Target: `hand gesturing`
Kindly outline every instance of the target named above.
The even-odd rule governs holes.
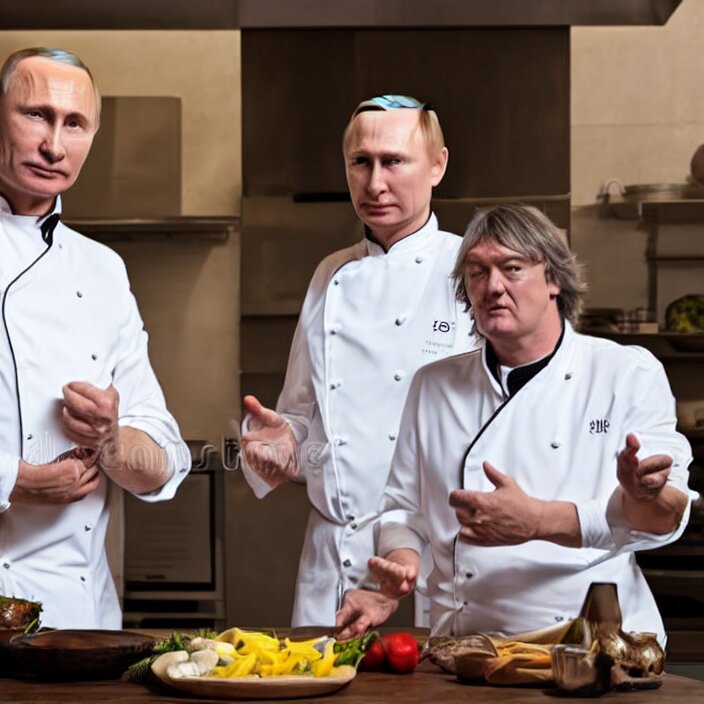
[[[488,492],[457,490],[452,491],[449,498],[450,505],[454,508],[460,527],[459,535],[462,540],[476,545],[489,546],[515,545],[534,539],[538,533],[543,511],[543,502],[527,495],[512,478],[499,471],[488,462],[484,462],[483,467],[486,476],[495,487],[494,491]]]
[[[370,570],[378,580],[383,594],[394,599],[399,599],[409,594],[415,589],[419,568],[419,557],[416,551],[408,548],[392,550],[385,558],[375,556],[369,559],[368,564]]]
[[[672,458],[664,454],[649,456],[640,461],[636,455],[640,448],[640,443],[635,434],[629,433],[626,439],[626,446],[618,456],[617,469],[617,477],[624,491],[635,501],[646,501],[656,499],[665,485],[672,465]]]
[[[270,486],[274,487],[298,475],[298,467],[295,436],[283,417],[272,410],[264,407],[255,396],[244,396],[243,405],[249,416],[247,432],[242,436],[241,447],[246,463],[265,480]]]

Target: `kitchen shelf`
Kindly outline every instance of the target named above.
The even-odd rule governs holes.
[[[163,588],[154,590],[134,589],[126,588],[124,595],[125,600],[148,600],[171,601],[218,601],[223,599],[222,593],[216,589],[202,590],[189,590],[185,589],[171,590]]]
[[[247,318],[270,317],[294,317],[297,319],[300,313],[303,301],[299,299],[289,299],[278,301],[259,301],[241,304],[241,318]]]
[[[700,198],[687,198],[665,201],[641,202],[641,217],[644,222],[656,224],[684,224],[701,223],[704,219],[704,200]]]
[[[600,328],[590,329],[586,328],[580,331],[587,334],[612,340],[623,345],[636,345],[644,347],[653,353],[658,359],[665,360],[690,361],[701,361],[704,357],[704,333],[671,333],[667,332],[651,333],[629,333]]]
[[[692,263],[704,260],[704,255],[648,255],[646,258],[647,261],[659,262],[678,263]]]
[[[65,224],[78,232],[98,241],[124,241],[169,240],[226,241],[231,236],[239,232],[240,219],[236,217],[169,216],[161,218],[119,219],[66,219]]]
[[[681,426],[677,428],[681,434],[685,435],[688,439],[693,440],[700,440],[704,439],[704,426]]]
[[[224,618],[224,608],[217,611],[205,612],[190,612],[168,611],[163,612],[145,611],[140,612],[134,611],[126,611],[123,615],[123,620],[127,622],[139,622],[147,620],[154,620],[177,619],[181,621],[189,621],[209,619],[216,620],[220,620]]]
[[[687,198],[667,200],[626,199],[618,197],[612,197],[600,196],[601,214],[619,219],[630,219],[639,220],[649,224],[683,224],[700,223],[704,218],[704,200],[697,198]]]

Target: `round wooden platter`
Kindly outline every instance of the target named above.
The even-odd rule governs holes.
[[[173,660],[169,657],[173,653],[166,653],[158,658],[152,665],[152,671],[157,678],[170,687],[196,697],[204,698],[236,700],[241,699],[286,699],[315,696],[333,693],[346,685],[353,680],[356,674],[356,668],[349,666],[340,667],[338,674],[326,677],[296,676],[221,678],[208,676],[175,678],[170,677],[166,670]]]

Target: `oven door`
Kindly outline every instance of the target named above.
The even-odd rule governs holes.
[[[144,502],[129,494],[125,495],[125,581],[127,590],[201,590],[215,588],[215,530],[214,509],[216,472],[212,470],[191,472],[184,480],[172,500],[155,503]]]

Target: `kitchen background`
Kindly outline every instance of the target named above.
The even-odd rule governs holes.
[[[360,233],[345,191],[339,137],[353,105],[367,95],[392,90],[428,98],[439,111],[451,152],[450,169],[435,204],[444,227],[460,233],[477,204],[498,198],[534,201],[566,228],[591,280],[589,308],[645,311],[635,317],[663,321],[654,286],[686,286],[680,293],[703,293],[701,270],[703,217],[700,210],[672,223],[662,211],[618,211],[620,184],[611,184],[611,204],[597,194],[614,178],[625,184],[686,184],[693,151],[704,142],[704,92],[702,88],[704,4],[698,0],[623,3],[585,2],[510,3],[507,13],[476,0],[476,18],[456,27],[437,9],[458,4],[437,2],[433,13],[418,12],[425,3],[409,2],[407,15],[371,11],[375,2],[360,3],[362,21],[349,20],[354,10],[324,13],[308,22],[274,0],[249,5],[250,26],[221,11],[226,2],[206,2],[201,16],[182,9],[189,3],[123,3],[121,12],[68,2],[53,10],[28,1],[20,8],[3,0],[0,15],[0,55],[31,45],[61,46],[73,50],[88,63],[106,100],[103,132],[75,194],[66,197],[65,215],[124,256],[150,339],[151,358],[184,437],[210,441],[223,456],[231,450],[221,439],[236,436],[242,393],[257,392],[267,403],[275,403],[298,310],[312,268],[324,254],[355,240]],[[115,523],[111,544],[116,578],[125,588],[126,623],[248,625],[286,624],[290,614],[296,565],[308,506],[301,487],[287,486],[260,503],[252,498],[239,472],[218,472],[219,457],[211,454],[177,503],[145,512],[126,504],[127,521]],[[697,403],[704,407],[702,353],[681,353],[659,339],[660,351],[690,426]],[[685,241],[685,251],[663,262],[659,274],[646,256],[666,231]],[[699,596],[697,620],[674,615],[670,624],[684,633],[702,627],[703,572],[685,587]],[[680,656],[684,660],[704,657],[691,651],[686,638]],[[99,215],[111,223],[85,222]]]

